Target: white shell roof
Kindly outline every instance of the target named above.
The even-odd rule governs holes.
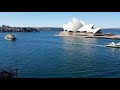
[[[70,31],[74,31],[74,32],[78,31],[82,32],[83,31],[95,33],[101,29],[102,28],[95,28],[94,30],[93,26],[94,28],[94,24],[88,24],[84,25],[86,24],[81,20],[79,20],[75,18],[74,17],[72,22],[68,22],[68,24],[63,24],[64,31],[65,30]]]

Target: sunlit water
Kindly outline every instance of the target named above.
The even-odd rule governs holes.
[[[4,36],[8,33],[0,33],[0,68],[8,68],[6,67],[18,68],[18,77],[21,78],[84,78],[82,77],[87,78],[87,77],[92,78],[99,78],[120,77],[120,49],[118,48],[114,48],[106,47],[105,45],[111,42],[120,42],[120,40],[104,39],[87,38],[73,37],[67,37],[53,36],[56,34],[60,33],[60,31],[42,31],[40,32],[18,32],[12,33],[17,37],[16,41],[8,41],[4,39]],[[120,30],[114,30],[114,32],[120,34]],[[105,30],[105,32],[112,32],[113,34],[113,30]]]

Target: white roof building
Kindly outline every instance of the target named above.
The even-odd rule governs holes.
[[[63,29],[67,31],[71,31],[75,32],[80,31],[81,32],[85,31],[88,32],[95,33],[101,30],[101,28],[94,28],[94,24],[86,24],[81,20],[79,20],[75,18],[74,17],[72,22],[68,22],[68,24],[63,24]]]

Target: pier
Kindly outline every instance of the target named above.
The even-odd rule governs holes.
[[[0,69],[0,79],[5,78],[17,78],[17,69],[8,68],[6,69]]]

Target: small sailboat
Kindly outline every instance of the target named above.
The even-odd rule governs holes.
[[[11,34],[7,34],[5,37],[6,40],[15,40],[16,39],[15,35]]]
[[[110,43],[107,45],[105,46],[109,47],[120,48],[120,42],[118,43],[110,42],[112,43]]]

